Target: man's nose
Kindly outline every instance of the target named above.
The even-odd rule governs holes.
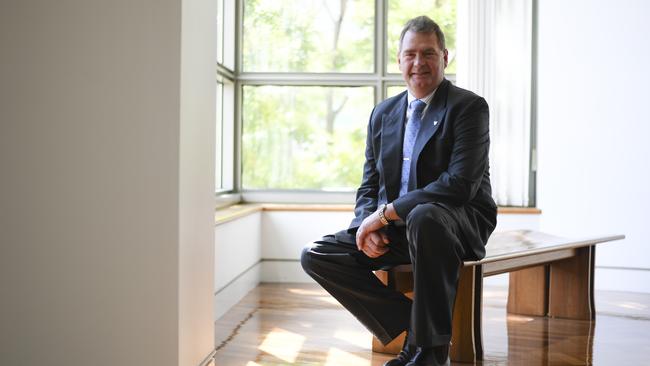
[[[423,63],[423,57],[420,53],[416,53],[414,61],[414,65],[419,65]]]

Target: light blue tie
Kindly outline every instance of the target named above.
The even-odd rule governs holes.
[[[408,191],[408,186],[411,163],[413,149],[421,124],[422,113],[427,104],[417,98],[410,103],[409,107],[412,111],[411,115],[406,125],[403,143],[403,157],[401,173],[401,182],[399,196],[405,195]]]

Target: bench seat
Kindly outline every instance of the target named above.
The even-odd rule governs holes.
[[[450,358],[456,362],[474,362],[483,358],[481,322],[482,283],[483,277],[510,272],[507,311],[514,314],[588,320],[595,320],[594,296],[593,292],[594,280],[595,244],[624,239],[624,235],[604,236],[580,239],[569,239],[528,230],[494,232],[486,245],[486,257],[478,261],[465,261],[461,270],[453,313]],[[400,291],[412,298],[413,279],[411,265],[402,265],[387,271],[375,271],[376,275],[384,284]],[[373,339],[373,351],[394,354],[398,353],[404,341],[404,334],[385,346],[377,339]]]

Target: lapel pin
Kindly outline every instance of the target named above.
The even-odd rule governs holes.
[[[433,123],[434,127],[435,126],[437,125],[439,121],[437,120],[436,119]]]

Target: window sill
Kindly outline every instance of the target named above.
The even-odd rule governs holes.
[[[355,205],[347,204],[290,204],[268,203],[248,203],[246,204],[236,204],[224,208],[220,208],[215,211],[215,225],[219,225],[258,212],[266,211],[303,212],[352,212]],[[516,207],[498,207],[498,214],[512,214],[539,215],[543,212],[539,208]]]

